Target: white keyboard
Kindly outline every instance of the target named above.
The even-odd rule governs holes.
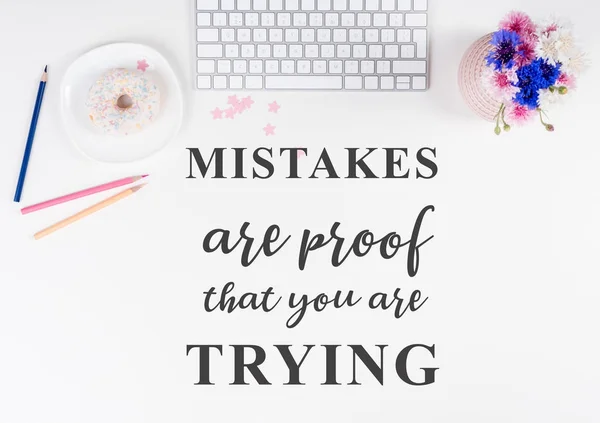
[[[428,0],[196,0],[196,68],[198,89],[245,90],[372,90],[421,91],[428,89],[428,41],[427,20]]]

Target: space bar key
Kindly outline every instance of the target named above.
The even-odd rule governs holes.
[[[308,90],[331,89],[342,89],[342,76],[303,76],[289,75],[283,76],[278,75],[276,76],[265,76],[265,89],[277,89],[300,90],[304,89]]]

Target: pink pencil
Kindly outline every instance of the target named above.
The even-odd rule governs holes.
[[[149,175],[141,175],[139,176],[135,176],[124,178],[86,189],[69,194],[33,205],[21,209],[21,214],[26,214],[43,209],[67,202],[97,193],[132,183],[148,176]]]

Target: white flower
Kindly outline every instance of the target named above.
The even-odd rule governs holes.
[[[536,55],[541,58],[546,59],[550,64],[555,65],[560,61],[560,57],[562,53],[560,46],[559,38],[559,34],[558,30],[548,32],[544,32],[539,34],[539,41],[536,46]]]
[[[557,89],[551,90],[548,89],[540,91],[539,103],[539,107],[543,110],[550,110],[554,109],[562,104],[564,100],[565,95],[561,95]]]
[[[586,54],[580,51],[576,50],[571,53],[572,55],[566,60],[562,62],[563,64],[561,70],[565,73],[569,75],[578,76],[588,65],[588,58]]]

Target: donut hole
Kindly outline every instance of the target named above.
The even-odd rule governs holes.
[[[133,100],[128,94],[124,94],[120,96],[119,96],[116,103],[118,108],[123,109],[128,109],[132,107],[133,105]]]

